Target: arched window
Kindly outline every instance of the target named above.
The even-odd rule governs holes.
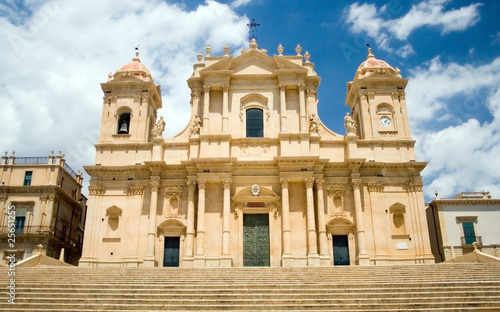
[[[129,134],[130,124],[130,118],[131,114],[129,113],[123,113],[119,116],[117,128],[117,133],[120,134]]]
[[[263,110],[261,109],[256,108],[253,108],[246,110],[246,136],[249,137],[263,137]]]

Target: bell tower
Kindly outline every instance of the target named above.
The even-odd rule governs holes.
[[[162,107],[161,92],[160,86],[155,84],[148,69],[142,64],[139,58],[139,53],[136,48],[135,56],[130,63],[123,66],[113,74],[109,74],[107,82],[100,84],[104,93],[103,102],[103,108],[100,133],[98,144],[146,143],[151,141],[151,130],[155,122],[157,115],[157,110]]]
[[[369,47],[367,59],[360,65],[352,82],[348,83],[346,103],[351,109],[351,113],[356,125],[356,133],[360,139],[411,139],[410,129],[405,96],[405,88],[409,79],[402,78],[399,69],[394,69],[384,61],[376,59]]]

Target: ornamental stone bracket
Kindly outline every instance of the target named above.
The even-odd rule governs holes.
[[[142,186],[131,185],[128,189],[128,194],[129,196],[138,195],[142,195],[144,190],[144,187]]]

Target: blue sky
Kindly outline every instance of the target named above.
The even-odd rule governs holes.
[[[227,1],[95,0],[64,0],[24,1],[4,0],[0,5],[0,40],[2,61],[0,67],[0,149],[16,152],[17,156],[42,156],[61,149],[75,171],[93,162],[101,114],[102,96],[99,83],[106,81],[108,72],[113,72],[132,58],[135,46],[139,45],[142,61],[151,71],[156,83],[162,85],[164,108],[159,112],[167,121],[166,136],[173,135],[185,127],[189,116],[189,90],[186,83],[198,54],[210,44],[214,55],[220,54],[227,43],[235,54],[248,45],[248,21],[254,17],[261,25],[257,30],[259,48],[267,49],[269,55],[275,54],[278,44],[283,44],[286,54],[292,54],[297,44],[310,53],[317,72],[322,79],[318,92],[320,118],[325,125],[337,133],[344,134],[343,117],[348,110],[345,105],[346,83],[352,79],[359,64],[366,59],[366,43],[370,44],[376,57],[400,68],[403,77],[411,79],[407,88],[407,99],[413,135],[417,142],[417,160],[430,162],[423,173],[425,183],[424,192],[428,201],[437,190],[440,196],[451,197],[462,191],[489,190],[496,198],[500,198],[500,168],[497,164],[500,146],[500,24],[496,21],[500,13],[500,2],[487,0],[474,2],[458,0],[314,1],[241,0]]]

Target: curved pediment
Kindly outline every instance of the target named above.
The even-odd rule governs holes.
[[[160,235],[167,236],[178,236],[185,235],[186,230],[186,226],[180,221],[176,219],[168,219],[164,221],[157,227],[157,235],[160,236]]]

